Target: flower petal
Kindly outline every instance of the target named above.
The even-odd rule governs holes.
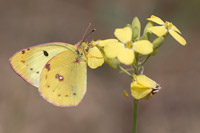
[[[147,55],[153,52],[153,45],[150,41],[146,40],[138,40],[140,41],[136,41],[134,46],[134,50],[139,53],[145,55]]]
[[[110,43],[109,43],[104,46],[104,50],[105,54],[108,58],[113,58],[117,57],[117,56],[122,49],[124,48],[124,44],[118,42],[118,41],[115,43],[116,42],[112,43],[114,42]]]
[[[104,59],[102,54],[98,48],[96,47],[92,47],[94,48],[90,48],[87,55],[88,59],[88,66],[93,69],[94,69],[100,66],[104,63]]]
[[[135,81],[134,80],[131,84],[131,94],[134,98],[139,100],[140,99],[144,98],[146,96],[150,93],[151,93],[152,89],[151,88],[147,88],[139,84]]]
[[[172,30],[173,30],[181,34],[181,32],[176,26],[172,24]]]
[[[148,30],[149,31],[160,37],[166,34],[167,32],[166,28],[163,26],[152,26],[154,27],[149,27]]]
[[[102,47],[109,43],[115,43],[119,41],[116,39],[107,39],[105,40],[101,40],[97,41],[97,44]]]
[[[146,19],[148,20],[158,24],[163,25],[164,23],[165,22],[158,17],[153,15],[149,18]]]
[[[124,91],[124,96],[128,98],[128,94],[127,91]]]
[[[151,79],[148,77],[144,75],[134,75],[134,78],[137,83],[147,88],[154,88],[156,86],[156,82]]]
[[[132,32],[131,28],[127,26],[128,27],[120,28],[115,29],[114,35],[122,42],[124,42],[124,43],[131,40],[132,36]]]
[[[181,45],[185,46],[186,44],[186,40],[175,31],[174,30],[170,30],[169,32],[175,40],[179,42]]]
[[[135,58],[135,57],[134,53],[132,49],[124,48],[123,48],[118,55],[119,56],[117,56],[120,62],[126,65],[128,65],[132,64]]]

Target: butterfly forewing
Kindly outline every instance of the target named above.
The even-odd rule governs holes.
[[[40,86],[39,90],[41,94],[46,100],[55,105],[60,106],[74,106],[78,105],[84,96],[86,92],[86,63],[77,56],[79,56],[75,51],[71,50],[67,50],[62,52],[54,57],[49,61],[46,64],[41,74]]]
[[[57,55],[59,53],[68,49],[68,46],[73,46],[65,43],[56,42],[54,43],[49,43],[38,45],[25,49],[22,50],[18,52],[13,56],[10,59],[10,63],[15,72],[25,80],[34,86],[39,87],[39,81],[41,72],[46,63],[53,57]]]

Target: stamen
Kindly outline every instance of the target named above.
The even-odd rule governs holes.
[[[133,47],[133,43],[134,42],[130,41],[126,43],[125,46],[127,48],[128,48],[132,49]]]

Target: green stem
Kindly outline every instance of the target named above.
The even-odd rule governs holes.
[[[118,68],[125,73],[130,77],[133,78],[132,74],[130,73],[125,69],[121,66],[119,64]]]
[[[134,100],[134,110],[133,114],[134,112],[133,117],[133,133],[137,133],[138,118],[138,104],[139,100],[135,99]],[[140,59],[136,58],[136,65],[137,67],[134,68],[135,74],[138,75],[139,73],[140,67],[138,67],[138,61]]]
[[[140,70],[145,63],[150,57],[152,55],[148,55],[145,59],[140,65],[138,69],[139,72]]]
[[[139,101],[135,99],[134,102],[134,109],[133,122],[133,133],[137,133],[138,117],[138,103]]]

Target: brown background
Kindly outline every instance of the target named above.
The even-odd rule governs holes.
[[[113,37],[113,32],[115,28],[124,26],[125,24],[130,23],[134,16],[138,16],[142,22],[142,27],[147,22],[146,18],[153,14],[159,16],[165,20],[172,21],[182,32],[188,43],[184,48],[169,36],[160,50],[157,56],[150,58],[145,67],[145,74],[161,84],[162,90],[154,97],[150,101],[144,100],[140,101],[139,124],[139,133],[200,133],[200,90],[199,86],[200,82],[200,49],[199,39],[200,35],[200,0],[113,0],[13,0],[0,0],[0,75],[0,133],[104,133],[130,133],[132,130],[133,97],[125,98],[123,95],[123,89],[129,89],[130,78],[123,74],[119,74],[119,71],[111,69],[106,65],[95,70],[88,69],[88,91],[82,102],[78,107],[68,108],[62,108],[56,107],[48,103],[41,97],[36,89],[25,82],[13,72],[9,65],[8,60],[10,56],[20,49],[29,47],[37,44],[57,41],[66,42],[74,44],[80,40],[87,25],[90,21],[97,31],[88,38],[88,40],[104,39]]]

